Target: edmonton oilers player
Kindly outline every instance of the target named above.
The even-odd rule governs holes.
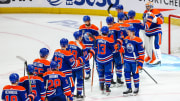
[[[68,101],[74,101],[73,100],[70,87],[68,82],[66,78],[66,75],[62,72],[58,71],[58,65],[55,61],[51,61],[50,66],[51,70],[46,72],[43,74],[44,84],[46,84],[46,88],[47,86],[46,91],[47,89],[46,94],[48,101],[66,101],[66,95],[67,96],[69,100]]]
[[[78,32],[80,31],[75,31],[73,35],[75,39],[75,41],[71,41],[70,40],[67,50],[69,50],[74,56],[76,60],[78,57],[84,56],[87,62],[88,61],[89,63],[88,50],[83,44],[81,41],[82,41],[82,33]],[[75,82],[77,78],[77,84],[76,82],[77,86],[76,84],[77,92],[77,98],[81,98],[84,97],[80,94],[82,94],[83,86],[83,80],[84,74],[83,76],[84,72],[84,64],[81,64],[81,65],[77,67],[74,69],[73,68],[72,74],[74,82]]]
[[[139,89],[139,69],[142,69],[144,60],[144,55],[145,57],[144,52],[143,43],[141,39],[140,38],[135,36],[135,29],[132,25],[131,27],[128,27],[127,32],[128,32],[128,36],[124,39],[123,45],[124,49],[124,62],[125,64],[124,73],[126,81],[127,91],[124,91],[123,94],[127,94],[132,93],[131,80],[131,72],[133,77],[135,89],[133,93],[136,95],[137,93],[138,95]]]
[[[139,32],[141,30],[139,29],[144,30],[144,25],[140,22],[142,21],[134,19],[136,15],[136,12],[134,10],[130,10],[128,13],[128,16],[129,20],[125,20],[125,23],[127,23],[134,27],[135,29],[135,36],[139,37]]]
[[[72,76],[72,70],[75,69],[84,63],[85,60],[84,57],[78,57],[76,60],[75,58],[71,52],[67,50],[68,46],[68,39],[64,38],[63,37],[60,41],[60,43],[61,49],[56,49],[54,53],[54,55],[52,59],[52,61],[53,61],[57,62],[59,71],[63,72],[66,76],[71,88],[71,91],[74,92],[74,82]]]
[[[35,97],[34,101],[45,101],[45,95],[46,95],[45,93],[44,82],[42,78],[38,76],[34,76],[34,66],[30,64],[27,66],[27,71],[30,73],[28,74],[30,77],[30,81],[28,77],[28,76],[21,77],[19,81],[19,85],[24,86],[22,87],[26,88],[27,95],[28,94],[29,94],[32,89],[32,93],[36,96]],[[30,88],[29,84],[30,85],[31,82],[31,88]]]
[[[87,48],[90,50],[92,48],[93,42],[88,39],[88,34],[92,34],[94,36],[98,36],[99,35],[98,30],[99,30],[97,26],[93,24],[91,24],[91,20],[90,16],[87,15],[83,17],[83,22],[86,24],[81,25],[79,28],[80,33],[84,34],[83,35],[82,43],[83,41],[83,43],[86,47]],[[89,61],[86,61],[85,66],[85,70],[86,74],[85,77],[86,75],[85,79],[88,80],[90,78],[91,74],[90,72],[91,72]]]
[[[123,40],[127,35],[128,37],[126,30],[130,25],[130,24],[123,22],[125,21],[125,17],[124,13],[120,12],[119,14],[118,12],[118,22],[114,24],[116,26],[120,28],[120,35],[119,33],[120,37],[118,38],[121,38]]]
[[[10,73],[9,79],[11,83],[11,85],[8,85],[4,86],[2,93],[1,99],[4,101],[34,101],[34,94],[29,94],[27,98],[27,95],[26,90],[23,86],[19,86],[18,84],[19,80],[19,75],[16,73],[12,73],[11,75]]]
[[[114,41],[113,39],[108,37],[109,32],[109,28],[107,26],[103,26],[101,30],[102,34],[102,36],[97,36],[95,41],[96,41],[97,51],[96,49],[97,53],[96,59],[98,66],[98,70],[100,86],[102,92],[104,92],[104,84],[106,87],[106,91],[107,95],[109,95],[111,91],[110,89],[111,81],[111,75],[113,63],[112,64],[113,59],[114,45]]]
[[[162,31],[161,24],[165,23],[164,22],[164,18],[160,11],[159,10],[154,8],[153,5],[153,3],[149,1],[149,2],[146,3],[146,9],[143,15],[143,19],[145,26],[145,33],[146,35],[144,37],[146,53],[147,53],[147,57],[145,58],[145,62],[150,64],[153,65],[160,64],[161,62],[161,51],[160,49],[162,37]]]
[[[125,15],[125,20],[128,20],[128,16],[127,15],[128,13],[123,11],[124,9],[123,5],[119,4],[121,5],[117,5],[116,8],[117,14],[122,13]]]
[[[40,77],[42,78],[44,72],[45,73],[48,69],[49,71],[49,67],[50,63],[47,59],[47,58],[49,54],[49,50],[46,48],[41,48],[39,54],[40,52],[40,58],[35,59],[33,62],[33,64],[35,68],[35,74]]]
[[[124,82],[121,81],[122,73],[123,61],[124,63],[123,58],[123,54],[122,56],[123,48],[120,46],[122,45],[122,41],[119,42],[118,36],[119,37],[121,37],[120,34],[121,36],[120,32],[120,28],[116,26],[114,26],[114,24],[113,17],[107,17],[106,20],[106,22],[109,28],[109,32],[108,37],[111,37],[114,41],[115,45],[116,43],[115,48],[116,46],[117,50],[119,50],[122,52],[117,51],[114,53],[113,54],[113,64],[115,64],[116,68],[117,80],[118,86],[122,85]],[[116,84],[113,79],[113,71],[112,74],[111,84]],[[120,49],[121,47],[121,51]]]

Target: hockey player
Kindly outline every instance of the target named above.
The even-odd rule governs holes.
[[[97,46],[97,54],[96,58],[98,66],[98,70],[100,85],[101,91],[104,92],[104,83],[106,87],[106,92],[108,96],[111,91],[110,89],[111,81],[111,74],[113,63],[112,64],[113,60],[113,56],[114,46],[114,41],[113,39],[108,37],[109,32],[109,28],[107,26],[103,26],[101,30],[102,34],[102,36],[97,36],[95,41],[96,45],[94,46]]]
[[[136,94],[138,94],[139,90],[139,69],[142,69],[144,60],[144,53],[143,44],[142,40],[138,37],[135,36],[135,28],[132,26],[127,29],[128,35],[124,40],[123,44],[124,50],[124,62],[125,64],[124,73],[126,81],[127,89],[128,87],[127,91],[123,92],[123,94],[127,94],[132,93],[131,80],[131,74],[132,72],[134,83],[135,89],[133,93]]]
[[[46,88],[47,86],[46,91],[47,89],[46,93],[48,101],[73,101],[73,95],[71,94],[71,90],[68,82],[66,78],[66,75],[62,72],[58,71],[58,65],[55,61],[51,61],[50,68],[51,66],[51,70],[46,72],[43,74],[44,84],[46,84]],[[69,100],[66,100],[66,95],[67,97]]]
[[[125,18],[123,19],[128,20],[128,14],[127,16],[128,13],[123,11],[124,9],[123,5],[119,4],[121,5],[117,5],[116,7],[117,15],[120,13],[124,13]]]
[[[59,71],[63,72],[66,76],[71,88],[71,91],[74,92],[74,82],[72,76],[72,70],[75,69],[77,68],[75,67],[79,67],[79,65],[83,64],[85,60],[84,57],[78,57],[78,59],[76,60],[72,53],[67,50],[68,46],[68,40],[66,38],[62,38],[60,41],[60,43],[61,49],[59,49],[55,50],[54,55],[52,59],[52,61],[54,61],[58,63],[58,67]]]
[[[88,48],[90,50],[92,48],[93,42],[92,43],[89,39],[88,41],[88,34],[92,34],[94,36],[98,36],[99,35],[98,30],[99,30],[97,26],[93,24],[91,24],[91,20],[90,16],[87,15],[83,17],[83,22],[86,24],[81,25],[79,28],[80,33],[84,34],[83,35],[83,37],[82,41],[86,48]],[[85,64],[85,70],[86,74],[85,77],[86,75],[85,79],[88,80],[89,79],[91,75],[91,71],[89,61],[86,61]]]
[[[2,101],[34,101],[34,94],[29,94],[27,98],[27,95],[26,90],[23,86],[19,86],[18,84],[19,80],[19,75],[16,73],[12,73],[11,75],[10,73],[9,79],[11,83],[11,85],[7,85],[3,88],[2,95],[1,97]]]
[[[40,58],[35,59],[33,62],[33,64],[35,68],[35,74],[40,77],[42,78],[44,72],[45,73],[49,68],[50,63],[47,59],[49,52],[50,51],[46,48],[41,48],[39,54],[40,52]]]
[[[124,13],[120,12],[122,13],[118,13],[118,23],[114,24],[114,26],[118,26],[120,29],[120,33],[118,37],[119,38],[123,40],[127,35],[128,37],[126,30],[130,25],[131,24],[124,23],[125,19],[125,17]]]
[[[40,101],[45,101],[45,97],[46,95],[45,93],[44,82],[42,78],[37,76],[34,76],[34,69],[35,71],[33,64],[32,66],[31,64],[27,66],[27,70],[29,74],[28,74],[30,78],[28,78],[28,76],[21,77],[19,81],[19,85],[24,87],[25,88],[26,88],[27,95],[28,94],[32,93],[31,92],[32,90],[32,92],[35,96],[35,97],[34,101],[38,101],[42,100]],[[31,88],[30,86],[31,84]]]
[[[74,55],[75,59],[77,59],[82,56],[83,56],[87,57],[84,59],[89,60],[88,56],[87,55],[88,51],[84,45],[83,45],[81,41],[82,41],[82,33],[78,32],[80,31],[75,31],[73,35],[75,39],[75,41],[70,41],[67,49],[68,50]],[[83,84],[83,80],[84,74],[83,76],[84,72],[84,64],[82,64],[71,72],[73,73],[72,74],[74,82],[75,82],[75,81],[77,77],[77,84],[76,82],[77,86],[76,86],[77,88],[77,98],[83,98],[82,94],[82,90],[84,85]]]
[[[118,85],[122,85],[124,82],[121,81],[122,73],[123,61],[124,63],[123,58],[123,57],[122,53],[123,52],[122,49],[121,50],[122,52],[117,51],[117,53],[116,51],[113,55],[113,65],[114,63],[116,67],[117,81]],[[119,48],[120,45],[122,45],[122,41],[120,41],[119,42],[118,37],[120,37],[120,28],[116,26],[114,26],[114,24],[113,17],[107,17],[106,20],[106,22],[108,26],[110,31],[109,32],[108,37],[111,37],[114,41],[115,44],[119,44],[119,46],[117,45],[114,45]],[[113,77],[113,71],[112,74],[111,84],[116,84],[116,82],[114,82]]]
[[[145,47],[147,55],[146,59],[145,57],[145,62],[146,62],[153,65],[156,64],[162,63],[161,62],[161,53],[160,48],[162,37],[162,33],[161,24],[163,24],[164,20],[162,15],[159,10],[153,8],[153,3],[151,2],[147,2],[146,5],[146,9],[143,15],[143,19],[145,26],[145,33],[146,35],[144,39],[145,41]]]
[[[124,23],[128,23],[129,24],[135,28],[135,36],[139,37],[139,33],[140,29],[143,30],[144,30],[144,25],[140,22],[142,21],[134,19],[136,15],[136,12],[134,10],[130,10],[128,13],[128,16],[129,20],[125,20]]]

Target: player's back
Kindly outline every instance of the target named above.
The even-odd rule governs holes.
[[[50,69],[50,62],[49,61],[45,59],[40,59],[38,58],[34,60],[33,63],[33,64],[35,68],[35,74],[41,77],[43,76],[43,72],[44,73],[48,70]]]
[[[27,99],[27,95],[26,90],[24,87],[20,86],[17,86],[7,85],[3,88],[2,99],[4,101],[26,101]]]
[[[144,30],[144,25],[140,22],[142,21],[138,20],[134,19],[135,20],[125,20],[124,23],[128,23],[129,24],[135,28],[135,36],[139,37],[139,33],[140,29]]]
[[[47,94],[48,98],[50,96],[52,96],[64,94],[67,96],[71,95],[71,92],[70,87],[66,78],[66,76],[63,72],[57,71],[49,71],[43,74],[44,83],[46,83],[44,84],[48,83],[47,88],[48,86],[47,90]]]
[[[109,31],[108,37],[112,38],[115,42],[116,44],[117,42],[117,40],[120,35],[119,36],[120,32],[120,28],[117,26],[113,25],[112,27],[109,27],[110,33]]]
[[[126,38],[124,37],[128,36],[127,32],[126,31],[129,26],[130,28],[130,24],[126,23],[117,23],[113,26],[116,26],[120,28],[121,37]]]
[[[57,49],[54,53],[53,59],[52,60],[57,62],[58,63],[58,67],[59,71],[60,71],[66,74],[66,76],[72,76],[72,68],[75,68],[76,66],[75,58],[74,57],[72,53],[67,50],[65,50]]]
[[[35,95],[35,97],[34,101],[37,101],[41,99],[41,97],[44,98],[45,96],[44,82],[42,78],[37,76],[30,76],[30,80],[32,89],[32,93],[36,94]],[[31,93],[30,92],[29,84],[30,86],[28,76],[23,76],[25,77],[21,77],[19,81],[19,85],[24,86],[22,87],[26,88],[26,90],[27,94]]]
[[[113,57],[113,54],[112,54],[114,50],[114,40],[113,39],[106,36],[98,36],[96,37],[97,51],[97,61],[100,63],[106,63],[112,61]]]
[[[78,46],[76,42],[74,41],[70,41],[68,45],[67,51],[68,50],[72,53],[75,58],[76,59],[81,56],[82,56],[82,51],[81,50],[82,48],[81,49],[78,47],[81,47],[81,46]]]

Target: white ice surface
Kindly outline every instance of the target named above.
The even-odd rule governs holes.
[[[20,76],[23,76],[23,62],[15,58],[18,55],[22,56],[28,60],[28,63],[32,63],[34,59],[39,57],[39,48],[46,47],[50,49],[50,53],[49,60],[52,58],[53,52],[55,49],[59,48],[59,40],[64,37],[68,38],[70,40],[74,40],[72,35],[74,31],[76,31],[79,25],[83,24],[82,19],[82,15],[74,15],[42,14],[1,14],[0,17],[0,62],[0,93],[4,85],[10,84],[8,77],[10,73],[15,72],[19,73]],[[171,64],[164,70],[162,67],[158,68],[155,67],[151,68],[144,67],[158,82],[156,85],[143,71],[140,75],[140,91],[138,96],[123,97],[122,94],[123,91],[126,90],[126,86],[121,87],[117,88],[117,87],[110,89],[112,90],[111,95],[107,96],[106,95],[102,95],[99,89],[99,85],[98,78],[96,71],[95,70],[93,90],[91,93],[91,80],[85,82],[86,97],[84,101],[180,101],[180,71],[176,70],[171,71]],[[172,26],[173,37],[173,41],[174,46],[172,47],[176,48],[180,46],[179,44],[180,42],[179,38],[180,26]],[[162,52],[167,54],[167,50],[168,28],[167,24],[162,24],[163,32],[163,37]],[[177,57],[172,58],[164,55],[163,62],[165,66],[167,62],[168,64],[180,63],[180,59]],[[98,26],[101,25],[98,23],[102,20],[104,25],[106,25],[105,21],[105,17],[97,16],[92,16],[92,22]],[[178,52],[174,54],[180,56]],[[67,24],[67,19],[70,24]],[[169,67],[170,71],[167,71]],[[177,68],[179,66],[174,66]],[[56,21],[56,23],[53,22]],[[171,62],[168,61],[171,60]]]

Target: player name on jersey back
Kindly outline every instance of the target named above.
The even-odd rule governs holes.
[[[18,94],[18,91],[12,90],[7,90],[6,89],[5,94]]]

